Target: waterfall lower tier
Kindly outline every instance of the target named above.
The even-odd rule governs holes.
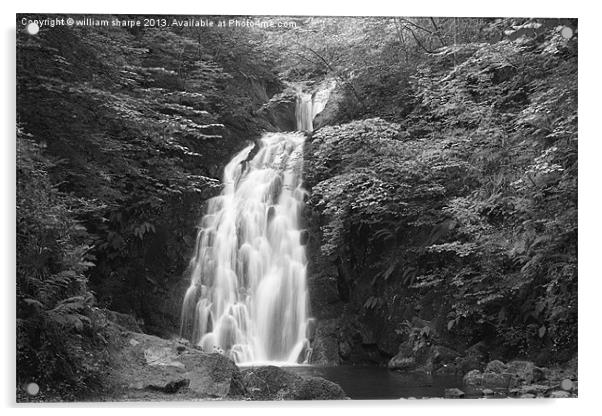
[[[209,201],[207,213],[202,220],[193,257],[190,264],[191,284],[185,296],[182,313],[182,334],[207,352],[221,351],[238,363],[263,361],[297,363],[306,362],[310,350],[306,332],[308,326],[305,247],[301,243],[299,220],[306,193],[302,187],[303,144],[306,137],[301,133],[269,133],[262,138],[259,151],[251,160],[247,160],[254,145],[250,145],[235,156],[225,168],[221,195]]]

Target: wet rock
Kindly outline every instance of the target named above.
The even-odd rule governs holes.
[[[406,356],[402,353],[398,353],[396,356],[392,357],[388,363],[388,368],[392,370],[408,371],[417,368],[416,358],[410,356],[410,357]]]
[[[324,110],[318,113],[314,119],[314,130],[316,130],[323,126],[331,124],[335,124],[339,116],[340,110],[345,96],[344,92],[342,88],[336,87],[331,93],[327,103],[326,104]]]
[[[302,245],[306,245],[309,240],[310,236],[309,231],[307,230],[301,230],[300,233],[300,244]]]
[[[162,289],[156,291],[147,301],[150,304],[156,307],[144,309],[147,311],[144,317],[144,332],[152,334],[167,339],[171,338],[180,326],[181,322],[182,302],[190,283],[187,279],[171,278],[168,287],[164,289],[163,283],[158,284]]]
[[[506,364],[498,360],[494,360],[488,363],[484,371],[473,370],[466,374],[464,378],[465,384],[476,388],[490,388],[496,390],[505,389],[509,389],[532,384],[544,378],[544,370],[535,366],[531,361],[512,361]],[[521,391],[514,394],[532,393],[529,391]]]
[[[420,354],[413,350],[413,345],[408,341],[407,341],[399,345],[399,350],[396,355],[389,360],[387,365],[389,369],[393,370],[406,371],[410,371],[414,370],[425,363],[424,354]]]
[[[486,396],[490,396],[494,395],[494,391],[490,389],[486,388],[482,390],[481,391],[482,395]]]
[[[172,366],[181,368],[185,368],[184,364],[176,359],[178,352],[173,350],[173,347],[169,346],[163,347],[154,345],[144,350],[144,356],[147,364],[151,366]],[[137,341],[132,339],[131,341]],[[134,346],[139,344],[133,344]]]
[[[570,393],[566,391],[561,390],[557,390],[550,393],[548,397],[553,398],[567,398],[571,397]]]
[[[388,365],[388,369],[403,371],[416,371],[423,372],[428,374],[432,373],[435,368],[440,368],[448,362],[453,361],[451,357],[454,357],[454,353],[450,350],[444,347],[438,346],[426,346],[416,349],[411,341],[409,340],[400,344],[398,353],[389,360]]]
[[[314,335],[314,339],[312,345],[311,363],[317,365],[340,365],[338,333],[338,322],[335,318],[329,320],[322,320],[317,323]]]
[[[543,370],[543,377],[551,383],[560,385],[564,380],[570,380],[574,382],[577,380],[577,375],[576,371],[570,368],[553,368],[549,369],[545,368]]]
[[[476,370],[472,370],[465,374],[463,378],[463,382],[465,385],[474,386],[481,386],[483,383],[483,375],[480,370],[474,369]]]
[[[342,359],[346,360],[350,358],[352,350],[351,347],[347,341],[344,341],[339,343],[339,353]]]
[[[256,400],[282,400],[288,398],[292,395],[292,387],[299,379],[299,377],[274,366],[266,366],[264,367],[250,368],[242,371],[242,382],[251,399]]]
[[[293,398],[296,400],[341,400],[346,398],[345,393],[341,387],[335,383],[320,377],[307,377],[295,386]]]
[[[155,372],[155,373],[146,374],[144,380],[137,380],[129,384],[127,388],[134,390],[144,390],[161,391],[165,393],[175,393],[184,387],[188,386],[189,380],[182,374],[170,372],[162,373]]]
[[[242,371],[242,382],[249,396],[253,400],[330,400],[345,399],[345,394],[341,387],[334,383],[319,377],[301,377],[277,367],[270,366],[246,369]]]
[[[529,393],[525,393],[521,395],[520,394],[520,398],[524,399],[527,398],[536,398],[536,395],[534,394]]]
[[[506,372],[507,368],[508,368],[507,365],[502,362],[498,360],[493,360],[487,364],[486,369],[485,367],[485,372],[502,373]]]
[[[573,382],[569,379],[564,379],[560,384],[561,389],[567,391],[571,391],[573,388]]]
[[[245,394],[237,384],[239,370],[231,360],[219,354],[208,354],[179,343],[140,333],[129,333],[128,338],[115,357],[116,366],[112,367],[109,377],[111,383],[126,390],[138,390],[160,391],[166,393],[184,392],[195,398],[223,398],[228,396]],[[233,391],[233,386],[238,387]]]
[[[550,390],[550,386],[537,384],[532,385],[527,385],[521,386],[517,388],[510,389],[510,394],[518,396],[522,396],[524,394],[532,394],[536,396],[543,396],[546,392]]]
[[[516,382],[524,384],[530,384],[542,380],[544,377],[544,370],[536,366],[533,362],[516,360],[508,362],[506,372],[512,375]]]
[[[234,362],[219,354],[198,354],[198,353],[184,359],[187,371],[186,375],[190,382],[188,389],[198,397],[217,397],[222,398],[227,396],[231,396],[235,393],[239,394],[239,391],[230,391],[237,382],[239,371]]]
[[[453,364],[444,364],[433,370],[432,369],[432,374],[435,375],[456,375],[460,373],[461,373],[461,371],[457,365]]]
[[[296,118],[295,114],[296,100],[296,93],[291,89],[286,89],[285,91],[279,94],[275,95],[265,104],[258,110],[258,116],[264,119],[272,126],[281,131],[292,131],[296,130]]]
[[[501,374],[489,372],[485,372],[483,375],[483,386],[489,388],[493,388],[504,389],[509,387],[511,382],[511,376],[508,374]]]
[[[465,396],[465,393],[461,390],[457,388],[447,388],[449,389],[445,389],[445,397],[448,398],[461,398]]]
[[[485,372],[483,373],[478,370],[472,370],[466,374],[463,379],[464,385],[468,387],[472,391],[479,391],[485,388],[495,390],[503,390],[508,389],[512,377],[508,374],[501,374],[490,372]]]

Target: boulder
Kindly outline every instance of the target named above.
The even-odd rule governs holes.
[[[569,391],[573,390],[575,382],[574,384],[573,381],[569,379],[564,379],[560,384],[560,386],[562,390]]]
[[[419,370],[422,372],[430,373],[432,369],[431,363],[429,360],[430,347],[423,347],[416,350],[412,341],[408,340],[400,344],[397,354],[390,359],[387,364],[389,369],[403,371],[410,371]]]
[[[314,119],[314,131],[324,126],[328,125],[335,124],[340,115],[341,107],[343,104],[345,98],[345,94],[343,88],[335,87],[331,92],[329,96],[328,100],[323,110],[319,113],[318,113]]]
[[[493,360],[487,364],[484,371],[472,370],[465,375],[463,379],[465,387],[471,391],[482,391],[487,388],[493,390],[497,393],[508,394],[515,397],[545,397],[554,388],[561,387],[570,397],[573,392],[573,384],[576,383],[569,379],[560,382],[557,378],[557,372],[538,367],[532,361],[518,360],[511,361],[506,364],[498,360]],[[555,395],[565,397],[565,395],[559,395],[556,392]]]
[[[250,368],[242,371],[242,382],[249,396],[253,400],[279,400],[290,399],[293,394],[292,389],[295,383],[299,382],[300,377],[294,374],[285,371],[278,367],[272,366],[266,366],[264,367]]]
[[[173,348],[166,346],[167,347],[153,345],[148,348],[144,350],[144,356],[147,364],[151,366],[172,366],[181,368],[185,368],[184,364],[177,360],[177,353],[174,353]],[[134,346],[139,345],[134,342],[130,342],[131,345]],[[137,341],[132,339],[131,341]]]
[[[197,353],[185,360],[187,367],[187,371],[186,375],[190,382],[187,388],[197,397],[215,397],[222,398],[229,396],[237,395],[241,393],[239,378],[239,370],[233,362],[220,354],[201,354]]]
[[[302,377],[286,371],[278,367],[270,366],[251,368],[242,371],[242,381],[245,389],[252,400],[336,400],[345,399],[345,394],[341,387],[334,383],[319,377]]]
[[[464,375],[463,379],[463,383],[466,385],[471,386],[481,386],[483,383],[483,375],[480,370],[474,370],[470,371]]]
[[[177,394],[179,399],[235,399],[268,400],[330,400],[345,399],[345,394],[341,387],[334,383],[319,377],[302,377],[273,366],[259,367],[240,370],[233,361],[218,353],[209,354],[192,347],[189,343],[163,339],[150,335],[132,332],[123,334],[124,339],[114,356],[115,365],[111,367],[108,381],[118,396],[116,400],[138,398],[144,400],[165,400],[167,395]]]
[[[571,397],[570,393],[566,391],[561,390],[557,390],[550,393],[548,397],[553,398],[567,398]]]
[[[183,374],[171,371],[167,371],[163,372],[153,372],[149,374],[146,374],[144,379],[134,381],[128,385],[128,389],[137,390],[144,390],[159,391],[170,394],[178,392],[182,388],[188,386],[189,381]]]
[[[212,354],[204,353],[187,345],[163,339],[150,335],[138,333],[128,333],[123,346],[116,354],[114,361],[116,365],[111,369],[110,379],[115,386],[124,390],[146,391],[160,391],[166,393],[186,392],[191,398],[224,398],[228,396],[245,394],[241,391],[238,379],[239,371],[234,362],[219,354]]]
[[[461,390],[457,388],[449,388],[445,389],[445,398],[463,398],[465,395],[465,393]]]
[[[483,386],[487,388],[498,389],[506,389],[510,387],[511,380],[511,376],[507,374],[501,374],[490,372],[484,372],[483,375]]]
[[[507,368],[508,368],[506,364],[505,365],[502,361],[496,360],[492,360],[494,361],[491,361],[486,365],[485,372],[489,372],[498,373],[500,374],[506,372]]]
[[[307,377],[295,386],[293,399],[298,400],[341,400],[346,398],[345,393],[341,387],[335,383],[320,377]]]
[[[506,372],[512,375],[517,383],[526,384],[531,384],[538,381],[543,380],[545,371],[544,369],[537,367],[532,361],[526,361],[516,360],[508,362]]]
[[[525,385],[533,384],[534,382],[541,381],[544,377],[544,370],[535,366],[531,361],[512,361],[506,364],[498,360],[493,360],[486,365],[485,369],[482,373],[477,370],[473,370],[467,373],[464,378],[465,384],[477,387],[500,389],[507,389]]]
[[[478,370],[472,370],[464,376],[463,381],[464,385],[475,391],[481,391],[482,389],[503,390],[508,389],[511,379],[510,375],[506,374],[501,374],[490,372],[482,372]]]
[[[417,351],[415,351],[411,342],[407,341],[399,345],[399,352],[388,361],[388,369],[403,371],[413,371],[443,375],[456,374],[459,370],[456,362],[459,356],[458,352],[447,347],[439,345],[434,345],[422,347]]]
[[[406,356],[402,351],[389,360],[388,364],[388,368],[392,370],[406,371],[410,371],[418,367],[415,358],[411,356]]]

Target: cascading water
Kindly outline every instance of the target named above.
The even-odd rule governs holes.
[[[185,296],[182,312],[182,335],[189,338],[206,352],[220,351],[238,363],[259,362],[306,363],[311,352],[306,333],[308,322],[308,297],[306,283],[306,257],[299,227],[299,218],[303,208],[306,192],[302,187],[303,144],[305,139],[303,132],[286,133],[269,133],[263,136],[259,149],[255,156],[248,160],[254,145],[250,145],[234,156],[225,168],[222,193],[209,201],[207,214],[203,217],[191,264],[191,284]],[[311,98],[307,107],[302,97],[297,106],[298,130],[312,131],[312,117]]]
[[[300,90],[297,91],[296,112],[296,116],[297,130],[308,132],[312,132],[314,127],[313,124],[313,120],[316,116],[318,114],[323,111],[329,99],[331,93],[336,86],[336,82],[331,80],[327,82],[319,89],[313,93],[307,93]]]
[[[297,130],[301,131],[312,132],[313,130],[313,98],[311,94],[307,93],[300,92],[297,96],[296,111],[296,116]]]

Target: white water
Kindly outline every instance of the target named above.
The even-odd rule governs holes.
[[[313,124],[313,120],[316,116],[318,114],[323,111],[329,99],[330,95],[336,84],[334,81],[330,81],[320,89],[311,94],[299,90],[297,93],[296,114],[297,131],[312,132],[314,127]]]
[[[297,96],[296,110],[296,114],[297,130],[302,131],[309,132],[313,132],[313,98],[311,94],[307,93],[299,93]]]
[[[225,168],[221,195],[209,201],[207,214],[203,217],[197,239],[194,256],[190,262],[191,284],[185,296],[182,312],[182,334],[208,352],[221,351],[238,363],[263,362],[290,364],[307,362],[311,351],[306,333],[309,320],[306,275],[307,261],[299,227],[299,218],[303,208],[306,193],[302,187],[303,145],[306,136],[298,132],[285,133],[269,133],[263,136],[258,152],[249,160],[254,145],[250,145],[234,156]],[[312,111],[310,99],[308,108],[297,106],[298,130],[312,131]]]

